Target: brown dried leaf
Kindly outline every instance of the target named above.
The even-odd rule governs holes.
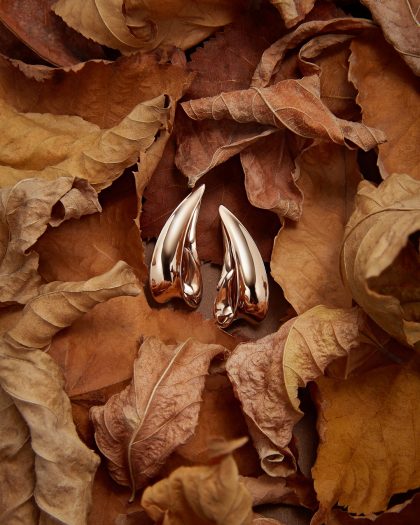
[[[66,69],[30,66],[17,61],[12,61],[0,56],[0,97],[21,113],[36,112],[79,116],[103,129],[115,126],[140,103],[158,97],[163,93],[168,95],[173,106],[181,96],[191,80],[191,74],[186,72],[185,67],[171,63],[175,60],[175,56],[153,53],[142,55],[137,54],[127,57],[122,57],[113,62],[103,61],[91,61]]]
[[[167,125],[168,115],[164,95],[136,106],[120,123],[110,129],[102,130],[97,126],[77,117],[71,116],[31,113],[19,113],[6,103],[1,104],[1,116],[0,125],[3,131],[1,136],[0,177],[2,187],[11,185],[23,179],[37,177],[50,180],[63,176],[78,176],[87,180],[98,190],[105,188],[121,175],[124,169],[137,161],[140,151],[145,152],[152,145],[159,130]]]
[[[313,525],[322,524],[335,502],[347,507],[349,512],[368,514],[385,510],[391,495],[419,487],[420,475],[416,458],[420,452],[420,413],[417,401],[420,391],[420,375],[418,370],[406,366],[392,365],[379,368],[344,381],[322,378],[317,381],[320,390],[318,404],[320,413],[318,421],[320,441],[316,463],[312,470],[317,494],[320,504],[320,509],[312,521]]]
[[[142,497],[141,503],[149,515],[155,522],[175,525],[252,525],[252,498],[240,480],[235,462],[232,456],[228,455],[217,464],[209,466],[182,467],[176,470],[167,478],[146,489]]]
[[[280,522],[279,520],[271,518],[266,518],[266,517],[255,514],[254,515],[252,525],[287,525],[283,522]]]
[[[281,81],[267,88],[253,87],[249,89],[221,94],[217,96],[183,102],[182,106],[189,117],[195,120],[210,119],[218,120],[223,119],[230,119],[242,123],[257,123],[281,129],[287,128],[299,136],[330,141],[352,147],[356,145],[365,150],[369,150],[378,144],[385,141],[385,136],[381,131],[369,128],[359,123],[337,119],[320,100],[319,85],[319,80],[316,75],[298,80],[291,79]],[[188,176],[194,176],[196,181],[198,173],[192,174]]]
[[[237,158],[229,161],[213,170],[201,180],[206,186],[197,227],[197,234],[198,252],[201,259],[219,263],[223,260],[223,242],[218,211],[219,205],[223,204],[233,212],[251,233],[259,249],[264,260],[269,261],[271,253],[273,240],[279,228],[279,221],[274,214],[255,208],[249,203],[243,184],[243,174]],[[145,200],[141,217],[142,238],[147,239],[158,236],[165,222],[174,209],[189,192],[186,179],[179,172],[174,164],[175,147],[172,140],[167,146],[160,162],[151,179],[144,193]],[[162,187],[168,188],[166,192],[162,195]]]
[[[110,272],[81,283],[68,283],[54,282],[41,287],[38,295],[25,306],[18,321],[3,337],[0,344],[0,382],[2,387],[13,400],[21,416],[29,427],[33,452],[35,456],[35,477],[34,497],[40,512],[40,522],[60,521],[64,524],[81,525],[85,523],[90,500],[90,487],[98,462],[97,456],[83,445],[77,436],[71,414],[70,402],[64,392],[61,373],[49,355],[44,353],[56,333],[99,303],[119,295],[127,294],[134,295],[138,293],[135,276],[126,264],[119,262]],[[17,508],[8,508],[6,514],[13,524],[20,507],[20,501]],[[16,430],[23,431],[18,427],[13,430],[14,439],[21,442],[22,438],[16,435]],[[14,461],[23,460],[20,453]]]
[[[57,226],[62,222],[71,218],[78,218],[83,215],[95,213],[101,209],[96,193],[92,187],[84,180],[67,177],[60,177],[54,182],[37,179],[27,179],[10,188],[0,189],[0,303],[17,303],[24,304],[38,293],[38,289],[42,281],[38,271],[38,253],[29,250],[46,230],[48,225]]]
[[[377,33],[370,36],[354,40],[351,45],[351,51],[349,77],[358,90],[357,102],[362,108],[363,122],[370,126],[374,126],[384,131],[387,137],[387,143],[379,145],[378,164],[381,174],[384,179],[393,173],[404,173],[420,179],[419,167],[420,161],[420,152],[418,146],[420,142],[420,130],[418,124],[420,117],[420,96],[418,90],[418,81],[390,46]]]
[[[346,224],[353,208],[354,199],[360,179],[357,163],[356,152],[331,144],[322,143],[304,151],[297,161],[298,168],[296,177],[305,199],[302,217],[296,224],[286,223],[275,240],[271,262],[271,271],[274,278],[281,286],[286,298],[299,314],[315,306],[321,304],[329,307],[346,308],[351,307],[352,297],[344,285],[340,273],[340,250]]]
[[[315,0],[270,0],[271,3],[277,8],[281,15],[287,28],[293,27],[295,25],[305,17],[308,12],[312,9],[315,3]]]
[[[341,257],[343,276],[351,291],[354,299],[384,330],[406,345],[414,346],[420,339],[420,280],[418,247],[409,241],[409,236],[420,229],[420,183],[407,175],[393,174],[378,187],[364,180],[359,187],[354,211],[346,227]]]
[[[412,0],[406,0],[404,3],[397,0],[382,0],[380,4],[372,0],[361,0],[361,3],[368,7],[372,14],[374,20],[380,25],[385,37],[393,46],[403,59],[410,67],[416,75],[420,75],[420,51],[418,39],[418,31],[419,23],[417,18],[418,14],[418,5]]]
[[[278,40],[265,50],[257,67],[254,73],[251,85],[254,87],[263,88],[268,86],[284,59],[287,51],[298,46],[309,38],[320,34],[333,33],[338,34],[351,32],[351,34],[356,34],[362,31],[373,29],[376,26],[371,22],[367,20],[359,18],[344,17],[324,20],[312,20],[302,23],[293,31],[287,34]]]
[[[278,504],[280,503],[292,505],[302,505],[308,507],[313,507],[316,501],[313,490],[312,483],[302,476],[299,476],[286,478],[274,477],[264,474],[257,478],[249,477],[241,477],[240,479],[253,497],[253,506],[269,504]]]
[[[151,337],[146,339],[140,347],[138,357],[134,363],[134,374],[132,382],[125,390],[109,399],[106,405],[92,408],[90,412],[95,429],[95,440],[103,454],[107,457],[109,470],[114,480],[123,485],[132,486],[132,501],[136,490],[144,486],[148,480],[156,475],[171,452],[193,435],[198,419],[202,392],[205,378],[211,359],[225,350],[221,345],[205,345],[190,339],[178,345],[166,345],[156,338]]]
[[[161,47],[175,46],[184,49],[190,48],[212,34],[216,29],[232,22],[236,16],[240,14],[247,4],[246,0],[225,0],[198,2],[191,0],[171,0],[163,4],[155,3],[151,4],[142,0],[115,0],[111,3],[79,0],[58,0],[53,7],[54,12],[62,18],[70,26],[86,37],[112,48],[117,49],[124,53],[131,53],[137,50],[148,51]]]
[[[321,375],[329,363],[338,357],[348,355],[351,350],[361,346],[359,339],[365,320],[363,313],[357,309],[348,310],[332,309],[321,306],[317,306],[282,325],[279,331],[254,342],[240,344],[227,360],[226,369],[234,388],[235,393],[241,402],[244,412],[251,422],[250,431],[260,456],[262,468],[270,475],[286,475],[296,469],[296,461],[288,447],[291,441],[293,428],[302,417],[302,413],[299,408],[298,389]],[[265,441],[271,444],[272,449],[266,452],[261,444]],[[374,343],[365,343],[368,347]]]

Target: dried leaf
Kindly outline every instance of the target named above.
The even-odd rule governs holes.
[[[312,484],[304,476],[284,478],[274,477],[264,474],[257,478],[249,477],[241,477],[240,479],[253,497],[253,506],[284,503],[285,504],[312,507],[315,499]]]
[[[315,306],[321,304],[329,307],[346,308],[351,307],[352,297],[344,285],[340,273],[340,249],[344,234],[345,226],[353,208],[353,204],[360,176],[357,165],[356,153],[339,146],[323,143],[305,150],[297,160],[298,172],[295,176],[298,180],[299,186],[305,197],[302,217],[297,224],[286,223],[276,238],[271,258],[271,271],[274,278],[281,286],[287,299],[299,314]]]
[[[249,202],[254,206],[276,212],[279,216],[286,217],[292,220],[299,220],[302,212],[303,195],[300,189],[296,184],[293,173],[295,166],[293,148],[293,136],[286,131],[280,131],[249,147],[241,152],[241,161],[245,176],[245,186]]]
[[[191,75],[185,71],[185,67],[173,64],[174,55],[151,53],[143,55],[138,54],[120,58],[115,61],[91,61],[66,69],[31,66],[16,61],[12,61],[0,56],[0,94],[2,99],[21,113],[36,112],[78,116],[104,129],[115,126],[140,103],[158,97],[163,93],[168,95],[172,105],[180,98],[191,80]]]
[[[312,523],[316,525],[324,522],[325,517],[336,502],[347,507],[349,512],[368,514],[385,510],[391,496],[396,493],[402,493],[419,486],[420,480],[416,458],[420,451],[419,407],[416,401],[420,393],[420,376],[418,370],[392,364],[343,381],[324,378],[317,381],[320,389],[318,404],[320,413],[318,422],[320,437],[317,459],[312,471],[320,508]]]
[[[302,413],[299,408],[298,389],[321,375],[327,366],[336,358],[348,355],[351,350],[360,346],[359,336],[364,324],[364,316],[359,309],[348,310],[330,309],[322,306],[318,306],[282,325],[279,331],[254,342],[240,344],[227,360],[226,369],[234,388],[235,393],[241,402],[244,412],[251,422],[250,431],[260,456],[262,468],[270,475],[286,475],[297,468],[295,460],[288,446],[291,441],[293,428],[302,417]],[[272,449],[265,452],[263,446],[264,440],[271,443]]]
[[[58,519],[64,524],[81,525],[85,523],[90,500],[90,487],[98,462],[97,456],[83,445],[77,436],[71,415],[70,403],[62,388],[62,376],[50,356],[44,353],[54,335],[97,304],[115,296],[126,294],[138,294],[135,277],[126,264],[120,262],[109,272],[82,283],[50,283],[41,287],[38,295],[26,305],[19,320],[3,337],[0,344],[0,382],[3,389],[13,400],[21,416],[29,427],[31,438],[31,446],[35,455],[35,468],[36,482],[34,490],[34,498],[40,510],[40,522],[48,523]],[[12,524],[16,512],[20,512],[19,507],[7,509],[6,513]],[[18,443],[23,441],[13,428],[13,436]],[[21,461],[20,453],[14,460]]]
[[[202,390],[211,359],[225,349],[218,345],[206,345],[192,340],[188,340],[178,345],[164,345],[158,338],[146,338],[140,348],[138,357],[134,363],[134,375],[132,383],[119,394],[113,396],[104,406],[91,408],[91,415],[95,429],[95,439],[101,451],[108,459],[108,467],[114,480],[123,485],[130,485],[133,491],[132,498],[133,501],[136,489],[143,487],[149,479],[155,476],[170,453],[192,436],[198,420]]]
[[[285,525],[284,522],[281,522],[276,519],[270,518],[266,518],[266,517],[255,514],[254,515],[254,519],[253,517],[252,525]]]
[[[145,151],[152,145],[159,130],[166,126],[168,110],[165,103],[165,96],[161,96],[136,106],[120,123],[110,129],[104,130],[78,117],[68,116],[54,116],[50,114],[19,113],[3,102],[2,106],[0,125],[3,129],[0,160],[1,164],[0,173],[1,186],[8,186],[26,178],[37,177],[52,180],[62,176],[78,176],[88,180],[98,191],[106,187],[122,173],[124,169],[137,161],[140,150]]]
[[[220,463],[209,466],[182,467],[173,472],[169,477],[146,489],[142,497],[142,505],[151,518],[156,522],[171,525],[250,525],[252,521],[252,498],[240,480],[235,462],[231,455],[227,455]]]
[[[397,0],[384,0],[379,4],[373,0],[361,0],[362,4],[369,8],[372,14],[373,18],[381,27],[385,37],[411,68],[416,75],[420,75],[420,52],[418,40],[418,29],[419,23],[417,18],[418,12],[418,6],[411,0],[406,0],[404,3]]]
[[[401,61],[395,52],[377,33],[368,37],[361,38],[352,42],[351,51],[349,77],[358,90],[357,102],[362,107],[363,122],[367,125],[376,127],[384,131],[387,137],[387,143],[379,145],[378,164],[381,174],[384,179],[393,173],[405,173],[416,178],[420,178],[418,167],[420,163],[420,155],[418,145],[420,141],[420,132],[417,124],[420,118],[420,96],[418,92],[417,80],[409,69]]]
[[[355,301],[387,332],[404,344],[415,345],[420,339],[420,292],[419,256],[417,247],[409,241],[409,236],[420,229],[420,183],[407,175],[393,174],[378,187],[366,181],[360,183],[356,201],[355,209],[346,227],[341,257],[343,276],[351,291]]]
[[[53,64],[61,66],[69,66],[91,58],[104,58],[104,53],[101,47],[67,27],[61,20],[52,13],[51,7],[56,0],[26,0],[18,2],[11,0],[0,0],[0,18],[3,23],[41,57]]]
[[[309,11],[314,7],[315,0],[270,0],[271,3],[277,8],[281,15],[287,28],[293,27],[295,25],[304,18]]]
[[[287,34],[278,40],[265,50],[257,67],[254,73],[251,85],[254,87],[263,88],[268,86],[284,59],[287,51],[296,47],[311,37],[322,34],[331,33],[338,34],[351,32],[352,34],[356,34],[361,31],[369,30],[375,27],[370,21],[359,18],[344,17],[324,20],[313,20],[302,23],[293,31]]]
[[[257,123],[282,129],[286,128],[303,137],[332,141],[336,143],[351,146],[356,145],[367,151],[385,140],[385,136],[381,131],[366,127],[362,124],[336,118],[319,99],[319,80],[315,75],[298,80],[293,79],[281,81],[267,88],[252,87],[246,90],[223,93],[217,96],[194,100],[182,103],[183,108],[190,118],[197,120],[208,119],[231,119],[241,123]]]
[[[17,303],[24,304],[38,293],[38,289],[42,281],[38,271],[38,253],[29,250],[44,232],[48,224],[57,226],[62,222],[73,217],[78,218],[83,215],[94,213],[101,210],[95,190],[85,181],[67,177],[60,177],[54,182],[37,179],[30,179],[24,180],[10,188],[0,189],[0,250],[2,254],[0,261],[0,303]]]
[[[258,209],[249,204],[243,184],[243,175],[238,159],[232,159],[223,165],[217,167],[202,179],[206,186],[197,227],[197,234],[198,252],[201,259],[219,263],[223,260],[223,241],[218,212],[219,205],[223,204],[233,212],[251,233],[259,249],[264,260],[270,260],[273,240],[279,228],[279,222],[275,215]],[[143,239],[149,239],[158,236],[165,222],[174,209],[189,192],[186,179],[182,176],[176,168],[173,161],[175,152],[174,142],[170,141],[166,148],[161,161],[144,193],[145,200],[141,217],[141,226]],[[162,194],[162,187],[166,187],[168,191]]]
[[[163,4],[151,4],[142,0],[114,0],[110,2],[80,1],[75,3],[74,0],[59,0],[52,8],[66,23],[86,37],[112,48],[117,49],[124,53],[129,53],[137,50],[148,51],[161,47],[175,46],[184,49],[190,48],[210,35],[218,28],[230,23],[246,6],[246,2],[242,0],[219,0],[215,2],[208,1],[204,2],[172,0]]]

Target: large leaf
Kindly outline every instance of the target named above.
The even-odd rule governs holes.
[[[38,254],[30,249],[47,228],[48,224],[58,226],[62,221],[72,218],[78,218],[83,215],[94,213],[101,210],[95,190],[84,180],[75,180],[69,177],[61,177],[55,181],[46,181],[38,179],[27,179],[10,188],[0,189],[0,303],[17,303],[24,304],[32,297],[38,293],[38,288],[42,282],[38,270]]]
[[[356,302],[386,331],[405,344],[414,345],[420,340],[420,282],[418,246],[409,237],[420,229],[420,182],[406,175],[393,174],[377,188],[366,180],[359,185],[355,209],[346,227],[342,252],[342,273]]]
[[[418,89],[418,80],[390,46],[383,39],[378,33],[352,41],[351,50],[349,77],[358,90],[357,102],[362,108],[363,122],[367,125],[376,127],[384,131],[387,137],[387,142],[379,145],[378,164],[381,174],[384,179],[393,173],[405,173],[416,178],[420,178],[419,170],[420,156],[418,145],[420,141],[420,132],[418,124],[420,117],[420,95]]]
[[[140,347],[138,358],[134,361],[134,374],[132,383],[120,393],[110,398],[105,406],[91,408],[91,415],[95,429],[95,439],[101,451],[108,459],[108,467],[112,476],[119,484],[132,486],[134,500],[135,490],[144,486],[150,478],[155,476],[170,453],[192,436],[198,420],[202,390],[211,359],[225,349],[218,345],[204,345],[192,340],[188,340],[178,345],[166,345],[156,338],[147,338]]]
[[[327,365],[339,357],[346,356],[354,349],[364,346],[374,346],[374,343],[360,343],[360,336],[364,329],[365,317],[360,310],[329,309],[322,306],[318,306],[283,324],[279,331],[254,342],[240,344],[227,360],[226,369],[234,388],[235,393],[241,402],[244,412],[250,421],[250,431],[260,456],[262,468],[270,475],[285,475],[296,469],[295,459],[287,446],[291,443],[293,427],[303,417],[299,407],[298,388],[322,375]]]
[[[347,507],[349,512],[368,514],[385,510],[391,495],[419,487],[420,480],[417,458],[420,452],[420,409],[417,401],[420,394],[420,375],[418,369],[400,365],[389,365],[343,381],[324,378],[317,381],[320,390],[318,399],[319,415],[318,423],[320,439],[316,463],[313,469],[315,487],[321,507],[313,521],[314,525],[324,523],[325,516],[336,502]]]
[[[56,364],[44,350],[48,348],[54,335],[97,304],[119,295],[138,294],[135,276],[126,264],[118,263],[110,272],[80,283],[65,283],[55,282],[42,286],[39,290],[39,295],[29,301],[17,322],[3,337],[0,343],[0,385],[11,399],[29,428],[35,472],[34,499],[40,513],[40,522],[47,523],[57,521],[67,525],[81,525],[85,523],[91,497],[90,488],[98,462],[97,456],[82,443],[77,435],[72,418],[70,402],[63,390],[62,376]],[[26,427],[16,423],[14,428],[8,427],[12,435],[4,434],[3,439],[9,443],[14,442],[19,446],[27,437]],[[3,509],[10,523],[14,523],[21,512],[20,505],[22,502],[11,502],[11,508]],[[31,454],[26,458],[21,452],[13,456],[17,471],[22,469],[21,461],[31,461]]]
[[[358,183],[360,179],[355,152],[339,146],[324,143],[310,148],[303,152],[297,162],[298,168],[296,176],[299,186],[304,196],[304,205],[301,219],[295,224],[287,223],[280,231],[275,241],[271,259],[271,271],[274,278],[281,286],[287,299],[298,313],[302,313],[311,308],[320,304],[331,307],[349,308],[352,303],[351,295],[344,285],[340,273],[340,249],[344,234],[344,229],[353,208]]]
[[[191,47],[207,37],[218,28],[232,22],[236,15],[240,14],[247,4],[246,0],[225,0],[198,2],[191,0],[170,0],[163,4],[155,3],[151,4],[143,0],[117,0],[96,2],[92,0],[74,2],[74,0],[59,0],[52,9],[71,27],[75,29],[86,37],[112,48],[118,49],[124,53],[129,53],[138,50],[147,51],[162,47],[174,46],[184,49]]]

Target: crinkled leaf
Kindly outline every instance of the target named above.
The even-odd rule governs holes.
[[[350,289],[354,299],[384,330],[405,344],[414,345],[420,340],[420,271],[418,247],[408,238],[420,229],[420,182],[406,175],[393,174],[378,187],[364,180],[359,186],[354,210],[346,227],[341,257],[343,276]]]
[[[69,283],[53,282],[41,287],[38,295],[27,304],[16,324],[3,336],[0,346],[0,383],[5,392],[10,396],[29,429],[32,449],[35,456],[35,478],[34,499],[41,512],[40,522],[60,521],[64,524],[81,525],[85,523],[90,500],[90,488],[98,462],[97,456],[83,445],[78,437],[72,420],[70,403],[63,389],[62,375],[51,357],[43,351],[47,348],[55,334],[100,302],[119,295],[134,295],[138,293],[135,276],[126,264],[120,262],[110,272],[80,283]],[[19,507],[7,509],[11,520],[19,512]],[[17,455],[14,461],[21,461],[21,456]],[[14,434],[16,440],[16,428]]]
[[[305,16],[314,6],[315,0],[269,0],[277,9],[280,13],[283,19],[285,24],[288,28],[292,27],[302,20]]]
[[[379,368],[343,381],[324,378],[318,379],[319,393],[318,405],[319,413],[318,425],[320,437],[317,459],[312,471],[320,508],[312,523],[316,525],[324,522],[325,516],[336,502],[347,507],[349,512],[368,514],[385,510],[391,496],[418,487],[420,482],[417,458],[420,452],[420,410],[417,401],[420,394],[420,375],[418,370],[406,366],[393,365]]]
[[[257,478],[251,477],[241,477],[241,480],[253,497],[253,506],[269,504],[277,504],[281,503],[285,504],[309,507],[313,507],[316,500],[314,494],[312,485],[310,481],[302,476],[291,476],[287,478],[275,477],[264,474]]]
[[[55,181],[47,181],[39,179],[26,179],[12,187],[0,189],[0,303],[18,303],[23,304],[38,293],[38,289],[42,281],[38,271],[38,253],[29,250],[46,230],[48,225],[57,226],[62,222],[71,218],[78,218],[83,215],[94,213],[101,210],[96,193],[92,187],[84,180],[78,180],[68,177],[61,177]]]
[[[298,169],[296,176],[300,188],[304,196],[304,203],[302,217],[296,224],[286,223],[276,238],[271,259],[271,271],[274,278],[281,286],[287,299],[298,313],[302,313],[311,308],[320,304],[331,307],[351,307],[352,297],[344,285],[340,273],[340,250],[346,224],[352,210],[360,176],[357,165],[356,153],[339,146],[324,143],[305,150],[297,160]]]
[[[192,436],[198,420],[201,398],[205,377],[212,357],[224,351],[220,345],[206,345],[192,340],[188,340],[178,345],[166,345],[156,338],[146,338],[140,348],[138,357],[134,363],[134,374],[132,383],[119,394],[113,396],[104,406],[91,408],[91,415],[95,429],[95,439],[101,451],[108,458],[108,467],[112,476],[119,484],[132,486],[134,496],[135,490],[145,485],[147,480],[155,476],[170,453]]]
[[[293,428],[303,415],[299,408],[298,389],[320,376],[331,362],[339,357],[348,355],[351,350],[360,347],[359,337],[365,321],[363,313],[359,310],[330,309],[323,306],[318,306],[282,325],[279,331],[254,342],[240,344],[227,360],[226,369],[235,391],[251,424],[249,428],[260,457],[262,468],[270,475],[285,475],[296,469],[295,460],[288,446],[291,442]]]
[[[384,179],[393,173],[404,173],[420,179],[419,167],[420,161],[420,152],[418,146],[420,139],[420,130],[418,123],[420,116],[420,97],[418,89],[418,80],[393,50],[382,38],[378,33],[370,36],[357,39],[352,42],[351,47],[349,78],[355,85],[358,91],[357,100],[362,109],[363,122],[367,125],[376,127],[384,131],[387,137],[387,143],[379,145],[378,164],[381,174]]]
[[[142,497],[142,505],[151,518],[156,522],[171,525],[252,525],[252,497],[240,480],[235,462],[230,454],[217,464],[208,466],[182,467],[176,470],[167,478],[146,489]]]
[[[161,47],[175,46],[184,49],[189,48],[206,38],[218,28],[230,23],[247,5],[246,0],[225,0],[198,2],[194,0],[170,0],[163,4],[146,2],[142,0],[115,0],[109,1],[59,0],[53,7],[55,13],[61,17],[70,26],[86,37],[112,48],[117,49],[124,53],[129,53],[137,50],[148,51]]]

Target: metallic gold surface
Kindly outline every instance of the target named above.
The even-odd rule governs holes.
[[[269,287],[265,267],[259,251],[254,241],[244,226],[226,207],[220,205],[219,212],[222,222],[225,251],[221,277],[217,287],[217,294],[214,306],[214,316],[219,326],[226,329],[235,319],[242,318],[252,321],[261,321],[265,318],[268,309]]]
[[[205,186],[203,184],[182,201],[167,220],[157,240],[151,260],[149,282],[152,295],[157,302],[163,303],[175,298],[182,298],[191,308],[197,308],[202,296],[202,280],[199,260],[196,247],[196,226],[198,214]]]

